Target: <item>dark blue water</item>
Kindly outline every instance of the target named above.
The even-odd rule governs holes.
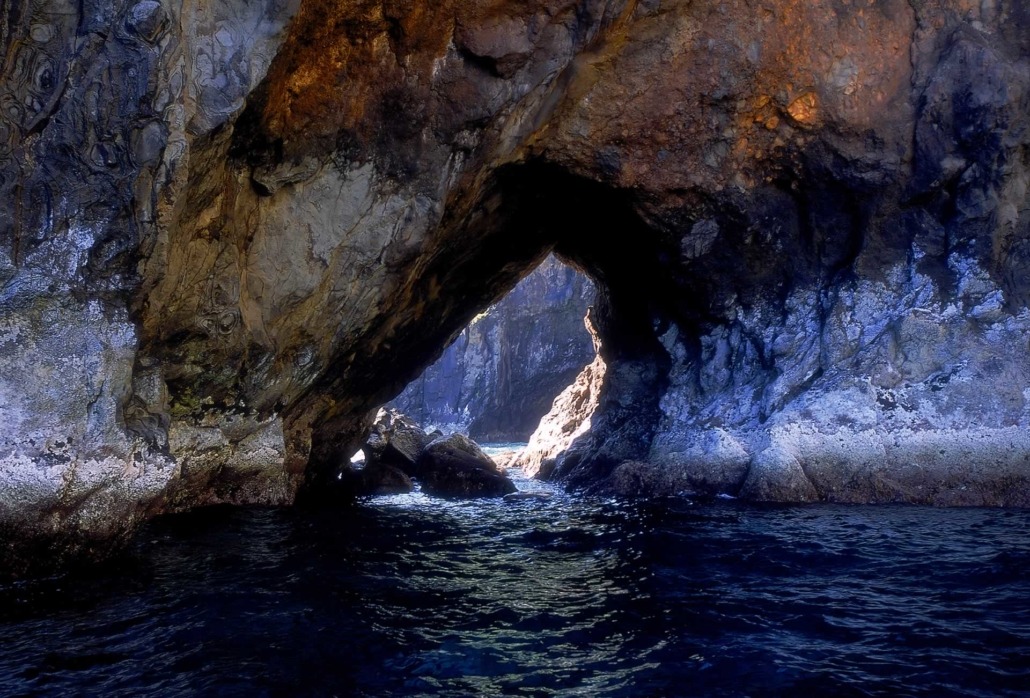
[[[208,510],[151,522],[128,556],[97,571],[0,589],[0,695],[186,696],[413,695],[705,696],[1030,695],[1030,511],[827,506],[761,508],[730,502],[698,503],[678,501],[626,504],[558,495],[546,502],[447,502],[415,496],[376,499],[350,510],[310,512],[256,508]]]

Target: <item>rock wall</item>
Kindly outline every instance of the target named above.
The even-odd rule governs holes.
[[[480,442],[527,441],[556,398],[596,355],[591,338],[584,325],[584,317],[594,295],[593,285],[585,276],[566,266],[550,256],[497,304],[480,314],[437,359],[391,403],[425,427],[465,433]]]
[[[588,432],[557,457],[555,477],[623,492],[717,493],[786,501],[905,501],[942,504],[1027,504],[1028,450],[1028,314],[1026,309],[1028,133],[1027,7],[1020,3],[979,6],[883,3],[871,14],[818,5],[784,4],[759,17],[735,13],[729,5],[688,11],[714,20],[695,25],[680,15],[684,45],[671,38],[619,48],[603,76],[591,75],[585,95],[571,107],[554,160],[573,159],[602,180],[633,192],[633,208],[641,220],[640,239],[656,245],[640,264],[652,284],[638,300],[652,326],[638,328],[639,345],[622,351],[610,345],[633,333],[601,324],[602,356],[609,361],[604,391]],[[645,74],[649,65],[659,78],[649,93],[640,94],[628,76]],[[628,307],[602,313],[602,321],[624,322],[635,313]],[[633,138],[620,128],[630,118],[644,125]],[[683,95],[660,109],[651,94]],[[796,31],[819,26],[807,42]],[[623,285],[613,279],[606,288],[613,297]],[[667,193],[653,199],[639,194],[657,188]],[[695,71],[684,81],[683,60]]]
[[[360,442],[374,409],[397,394],[476,314],[503,296],[552,250],[591,274],[598,288],[595,321],[606,369],[590,427],[555,461],[555,477],[621,488],[733,490],[757,498],[1028,504],[1030,233],[1027,190],[1030,155],[1030,9],[1024,0],[883,0],[876,2],[577,0],[398,2],[394,0],[282,0],[169,3],[156,0],[3,1],[0,10],[0,458],[0,517],[7,541],[60,538],[49,554],[117,534],[145,515],[217,502],[286,502],[318,490]]]

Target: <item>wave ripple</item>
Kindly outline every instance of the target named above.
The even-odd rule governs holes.
[[[554,494],[548,500],[449,502],[412,495],[376,498],[349,510],[310,512],[256,508],[207,510],[151,522],[127,558],[89,573],[0,588],[0,695],[190,696],[195,695],[562,695],[577,696],[709,695],[962,696],[1028,695],[1030,673],[1030,511],[928,509],[909,507],[758,507],[725,501],[697,504],[680,500],[629,504]]]

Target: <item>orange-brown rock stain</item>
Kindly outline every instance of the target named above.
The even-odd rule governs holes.
[[[291,26],[286,41],[268,72],[259,125],[265,142],[278,143],[284,155],[296,157],[311,152],[323,153],[337,136],[350,132],[352,142],[370,142],[379,130],[412,121],[417,131],[435,109],[455,108],[446,102],[464,99],[471,107],[482,96],[462,82],[447,86],[454,98],[443,94],[438,73],[441,61],[456,48],[455,34],[459,29],[466,42],[504,43],[504,32],[516,27],[540,27],[578,4],[572,0],[541,0],[516,4],[500,1],[443,0],[436,2],[406,2],[402,0],[304,0]]]
[[[262,116],[262,125],[267,139],[288,142],[333,135],[344,128],[354,128],[366,115],[374,87],[361,73],[370,67],[386,81],[396,81],[398,69],[393,61],[386,33],[388,27],[379,0],[361,0],[341,3],[330,0],[305,1],[294,20],[285,45],[269,71],[267,98]]]
[[[550,126],[547,150],[562,161],[575,160],[605,179],[624,187],[663,191],[695,187],[719,189],[732,184],[748,186],[767,179],[770,162],[788,147],[803,147],[812,129],[830,128],[856,133],[868,130],[891,131],[896,120],[909,115],[913,107],[907,101],[912,77],[909,56],[915,26],[911,8],[903,0],[826,2],[788,0],[762,3],[726,2],[714,6],[667,1],[658,13],[635,20],[622,28],[619,37],[600,44],[596,55],[583,56],[576,62],[576,79],[561,116],[562,123]],[[595,153],[608,148],[603,169]]]

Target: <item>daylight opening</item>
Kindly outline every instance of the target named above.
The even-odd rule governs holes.
[[[429,366],[388,405],[403,413],[430,431],[459,432],[481,443],[525,443],[557,397],[594,358],[595,348],[583,320],[595,294],[594,283],[587,277],[551,255],[504,298],[475,317],[436,361]]]
[[[346,496],[408,494],[453,497],[547,498],[550,493],[515,484],[541,473],[541,460],[567,445],[567,438],[538,449],[540,456],[532,459],[533,448],[523,449],[537,430],[548,431],[546,417],[598,362],[597,345],[586,324],[595,295],[594,282],[551,255],[516,285],[505,297],[474,317],[438,358],[377,414],[361,450],[335,476],[336,488]]]

